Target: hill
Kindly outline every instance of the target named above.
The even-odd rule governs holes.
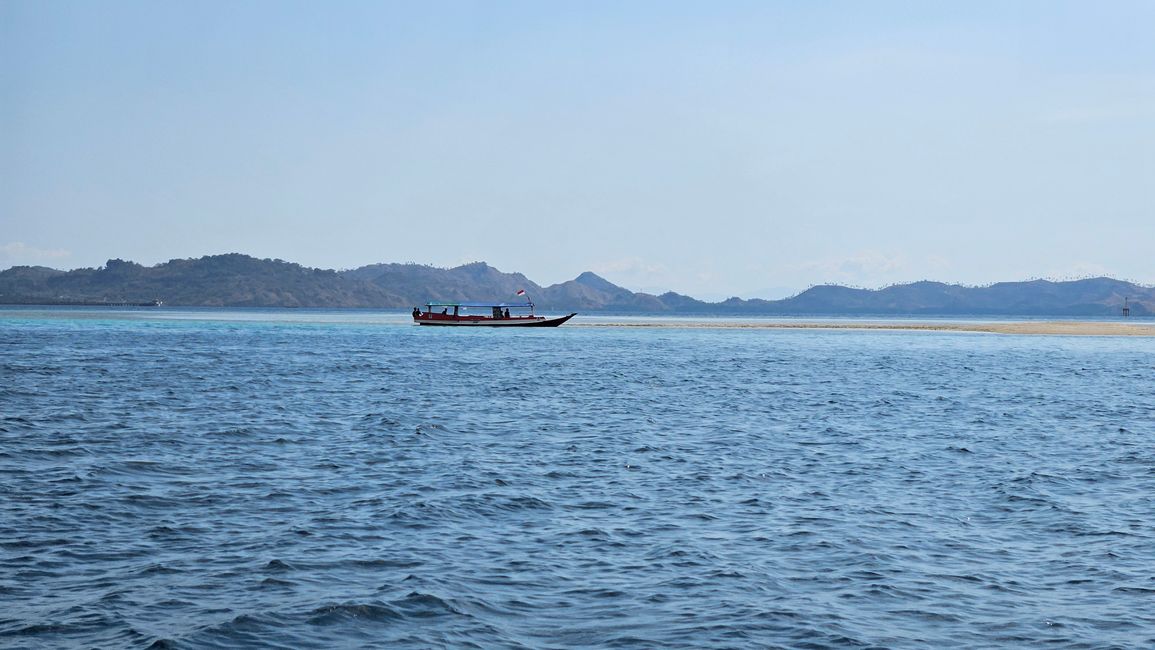
[[[413,264],[375,264],[339,273],[341,277],[386,291],[398,298],[387,306],[398,307],[415,306],[431,300],[440,301],[503,300],[511,297],[521,288],[535,296],[541,293],[541,287],[519,273],[503,273],[483,262],[476,262],[449,269]]]
[[[63,271],[42,267],[13,267],[0,273],[0,304],[110,304],[158,299],[175,306],[408,308],[428,301],[511,300],[518,289],[525,289],[542,310],[594,312],[741,315],[938,315],[1117,316],[1126,297],[1135,316],[1155,314],[1155,289],[1107,277],[1061,282],[1042,280],[997,283],[983,288],[924,281],[870,290],[831,285],[818,285],[790,298],[775,301],[733,298],[713,304],[672,292],[657,295],[631,292],[589,271],[563,283],[542,287],[519,273],[505,273],[480,261],[449,269],[413,264],[376,264],[344,271],[309,268],[280,260],[259,259],[236,253],[173,261],[149,267],[118,259],[110,260],[102,267]]]
[[[982,287],[970,287],[926,281],[892,286],[877,290],[854,289],[832,285],[817,286],[791,298],[774,302],[768,311],[775,313],[917,315],[949,315],[1100,316],[1120,315],[1124,300],[1128,297],[1132,315],[1147,315],[1155,312],[1155,289],[1108,278],[1092,278],[1065,282],[1042,280],[1019,282],[1004,282]]]
[[[181,259],[149,267],[117,259],[110,260],[101,268],[87,268],[64,272],[38,267],[16,267],[0,273],[0,302],[54,304],[137,302],[158,299],[167,304],[189,306],[268,307],[342,307],[401,304],[398,297],[379,287],[344,277],[335,271],[308,268],[279,260],[260,260],[241,254],[227,254],[193,259]]]

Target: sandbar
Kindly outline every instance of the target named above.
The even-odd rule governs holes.
[[[1020,335],[1083,336],[1155,336],[1155,324],[1138,324],[1114,322],[1079,321],[965,322],[936,322],[802,321],[776,321],[674,320],[575,322],[570,326],[585,327],[665,328],[740,329],[811,329],[834,330],[883,330],[961,332]]]

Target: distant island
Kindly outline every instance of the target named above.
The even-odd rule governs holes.
[[[519,273],[504,273],[482,262],[446,269],[416,264],[376,264],[343,271],[310,268],[281,260],[260,259],[236,253],[170,261],[150,267],[114,258],[101,267],[64,271],[43,267],[18,266],[0,272],[0,304],[93,305],[147,304],[157,300],[171,306],[369,308],[409,308],[431,300],[485,300],[506,298],[524,288],[542,310],[619,313],[656,313],[698,315],[908,315],[1093,316],[1121,316],[1125,300],[1132,316],[1150,316],[1155,310],[1155,288],[1103,277],[1060,282],[1044,280],[999,283],[977,287],[923,281],[870,290],[833,285],[814,286],[789,299],[771,300],[731,298],[721,302],[706,302],[672,292],[656,295],[628,291],[588,271],[569,281],[543,288]]]

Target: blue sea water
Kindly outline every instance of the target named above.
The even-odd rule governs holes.
[[[581,322],[550,330],[445,330],[407,326],[404,315],[359,312],[0,309],[0,647],[558,648],[965,647],[1147,648],[1155,645],[1155,342],[1146,338],[1036,337],[933,332],[581,327]]]

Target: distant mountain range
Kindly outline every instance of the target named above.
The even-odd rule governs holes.
[[[159,300],[174,306],[407,308],[430,301],[475,300],[514,300],[515,291],[525,289],[541,310],[592,312],[745,315],[927,315],[1119,316],[1126,298],[1133,316],[1155,314],[1155,288],[1107,278],[1058,282],[1037,280],[971,287],[926,281],[869,290],[833,285],[814,286],[793,297],[777,300],[731,298],[721,302],[706,302],[672,292],[656,295],[628,291],[588,271],[565,283],[542,287],[519,273],[504,273],[481,261],[449,269],[413,264],[377,264],[346,271],[315,269],[280,260],[258,259],[243,254],[228,254],[178,260],[149,267],[117,259],[108,261],[103,267],[63,271],[42,267],[19,266],[0,272],[0,304],[119,304]]]

